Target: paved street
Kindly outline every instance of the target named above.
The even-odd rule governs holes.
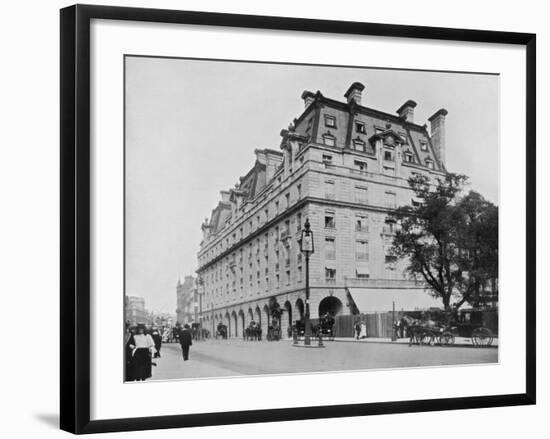
[[[153,368],[153,380],[265,374],[277,374],[299,372],[349,370],[395,367],[406,367],[485,363],[498,361],[498,349],[492,348],[423,346],[409,346],[405,344],[373,343],[365,343],[349,341],[326,342],[324,348],[293,347],[292,341],[266,342],[245,341],[237,339],[195,342],[191,348],[189,361],[184,362],[181,355],[181,347],[177,344],[163,344],[162,349],[162,358],[154,360],[158,366]]]

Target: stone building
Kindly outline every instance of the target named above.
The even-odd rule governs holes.
[[[125,296],[125,320],[132,325],[136,325],[139,323],[149,323],[148,318],[147,312],[145,308],[145,302],[144,298],[135,296]]]
[[[195,277],[189,275],[184,277],[184,282],[178,281],[176,289],[177,299],[176,322],[182,324],[189,324],[194,321],[195,317],[195,281]]]
[[[404,261],[395,261],[388,253],[392,240],[393,228],[385,223],[386,214],[398,206],[416,202],[406,180],[415,173],[427,175],[433,180],[445,174],[445,119],[448,111],[440,109],[429,118],[430,128],[414,121],[415,102],[409,99],[392,115],[365,106],[365,86],[356,82],[349,87],[342,102],[308,91],[302,93],[305,109],[281,135],[280,150],[255,149],[256,163],[232,189],[222,191],[219,203],[202,225],[203,238],[198,256],[198,275],[203,281],[203,323],[212,331],[219,321],[228,325],[231,336],[241,336],[250,320],[259,321],[265,332],[269,321],[268,300],[274,296],[284,311],[281,322],[283,335],[292,322],[303,317],[305,294],[305,262],[297,241],[306,218],[310,220],[315,242],[315,251],[310,258],[310,311],[312,319],[329,312],[338,315],[376,311],[390,311],[394,303],[397,310],[421,309],[439,305],[423,290],[422,285],[403,276]]]

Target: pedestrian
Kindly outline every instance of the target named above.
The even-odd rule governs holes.
[[[360,339],[367,338],[367,326],[365,321],[363,319],[361,322],[361,326]]]
[[[179,335],[179,341],[182,349],[183,361],[187,361],[189,357],[189,349],[192,344],[192,336],[190,330],[189,324],[185,324]]]
[[[359,340],[361,331],[361,326],[360,321],[356,321],[354,328],[355,330],[356,335],[356,339]]]
[[[133,348],[129,346],[133,339],[134,329],[130,327],[128,322],[126,329],[125,340],[125,381],[134,381],[133,372],[132,365],[133,367],[132,356]]]
[[[155,348],[154,358],[161,358],[160,351],[162,343],[162,338],[161,331],[155,326],[154,325],[151,332],[151,336],[154,342]]]
[[[151,356],[155,349],[154,346],[154,342],[150,334],[145,334],[145,324],[138,324],[137,329],[137,333],[131,336],[128,346],[131,350],[132,359],[131,360],[132,380],[143,381],[152,376],[152,365]]]
[[[406,331],[407,321],[403,315],[399,321],[400,323],[399,328],[400,334],[400,338],[404,338],[406,335]]]

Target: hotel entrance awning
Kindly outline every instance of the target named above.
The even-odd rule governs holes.
[[[431,308],[442,308],[442,304],[441,300],[433,298],[426,289],[418,288],[397,288],[393,289],[381,288],[357,288],[349,287],[348,290],[356,305],[360,313],[381,312],[388,312],[392,310],[392,304],[395,303],[395,310],[399,311],[403,310],[406,311],[425,310]]]

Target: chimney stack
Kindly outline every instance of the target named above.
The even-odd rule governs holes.
[[[357,105],[361,105],[362,95],[362,93],[365,87],[362,83],[358,82],[354,82],[349,88],[345,94],[344,96],[347,100],[348,104],[354,101]]]
[[[221,190],[223,191],[220,191],[221,199],[222,202],[227,203],[230,201],[230,192],[225,190]]]
[[[304,107],[307,108],[313,103],[315,96],[313,92],[305,90],[302,94],[301,97],[304,101]]]
[[[441,164],[445,167],[445,119],[448,113],[446,109],[440,109],[428,119],[430,123],[431,127],[431,139],[436,153]]]
[[[412,100],[408,100],[396,111],[400,118],[401,118],[408,122],[414,123],[414,109],[417,105],[418,104],[414,101]]]

